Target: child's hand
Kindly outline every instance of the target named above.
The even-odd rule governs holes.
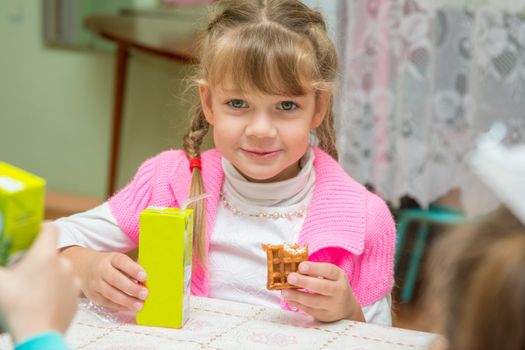
[[[31,248],[20,262],[9,268],[0,270],[0,309],[8,324],[9,329],[15,342],[19,342],[44,331],[54,330],[60,332],[65,332],[77,309],[77,299],[79,292],[79,284],[74,275],[71,264],[65,259],[59,256],[56,249],[58,233],[54,227],[47,227],[39,235]]]
[[[144,301],[147,297],[148,291],[142,284],[146,279],[146,272],[138,264],[125,254],[114,252],[98,252],[88,249],[76,246],[67,248],[63,254],[70,258],[81,281],[81,288],[85,296],[94,302],[105,307],[115,310],[128,310],[137,311],[142,309]]]
[[[299,266],[299,273],[290,273],[288,277],[288,282],[298,287],[306,289],[312,293],[304,292],[292,289],[283,290],[282,295],[291,307],[297,307],[320,321],[329,322],[345,319],[366,322],[360,306],[351,288],[344,271],[335,265],[327,263],[307,262],[302,262]]]

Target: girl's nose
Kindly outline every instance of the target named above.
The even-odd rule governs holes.
[[[249,124],[247,126],[245,131],[247,136],[254,136],[259,138],[274,137],[277,135],[277,130],[272,120],[271,115],[262,112],[254,114],[250,120]]]

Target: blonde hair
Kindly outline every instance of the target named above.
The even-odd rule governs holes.
[[[435,330],[443,333],[448,344],[448,350],[500,350],[525,349],[525,228],[507,209],[503,208],[481,221],[451,232],[438,242],[429,259],[429,274],[431,279],[427,289],[425,303],[428,319],[434,321]]]
[[[335,49],[327,34],[325,23],[320,13],[295,0],[245,0],[241,1],[220,1],[216,11],[199,41],[199,64],[194,79],[196,83],[206,82],[213,86],[231,83],[241,90],[255,89],[262,93],[294,96],[305,94],[308,89],[313,88],[316,92],[325,91],[331,92],[336,78],[337,64],[337,57]],[[189,158],[199,157],[201,144],[209,129],[200,102],[196,105],[190,128],[183,140],[183,147]],[[331,93],[329,107],[320,126],[315,130],[319,147],[337,160],[333,119]],[[194,233],[194,247],[202,264],[206,261],[206,245],[205,209],[203,201],[198,201],[193,206],[195,218]],[[190,197],[205,192],[200,170],[194,168],[190,188]]]

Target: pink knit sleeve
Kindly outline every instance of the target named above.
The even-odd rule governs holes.
[[[138,243],[139,227],[140,212],[149,206],[161,206],[165,207],[178,206],[170,184],[172,178],[171,174],[181,158],[177,151],[166,151],[144,162],[139,168],[132,181],[109,200],[109,205],[112,213],[121,229],[136,243]]]
[[[345,271],[353,291],[361,306],[369,305],[381,299],[390,292],[394,282],[394,265],[393,267],[395,244],[395,224],[386,204],[377,195],[369,194],[366,215],[365,247],[362,254],[355,255],[345,249],[332,247],[319,250],[311,255],[308,260],[312,261],[332,263]]]
[[[354,257],[354,274],[350,285],[355,286],[356,296],[363,306],[371,304],[379,300],[391,292],[394,282],[394,272],[395,234],[395,224],[392,216],[385,202],[375,194],[370,194],[368,198],[367,209],[367,217],[365,239],[365,248],[362,255]]]

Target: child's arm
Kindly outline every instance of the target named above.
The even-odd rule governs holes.
[[[60,233],[58,248],[65,248],[71,246],[80,246],[98,251],[115,252],[127,252],[136,248],[137,244],[131,240],[128,236],[119,226],[109,207],[109,203],[105,202],[99,206],[89,210],[56,220],[52,224],[57,226]]]
[[[98,252],[91,249],[78,246],[72,246],[63,249],[62,254],[72,263],[75,274],[79,277],[81,289],[85,296],[97,304],[116,310],[130,310],[137,311],[142,309],[144,301],[148,295],[148,291],[142,284],[146,279],[146,272],[138,264],[125,254],[114,252]]]
[[[297,307],[319,320],[325,322],[330,322],[344,319],[348,319],[356,321],[365,322],[365,318],[360,305],[351,288],[346,275],[343,270],[335,265],[327,263],[310,262],[302,262],[299,266],[299,273],[291,273],[288,277],[288,282],[296,286],[309,290],[311,293],[290,289],[281,291],[283,298],[287,301],[290,306]]]

